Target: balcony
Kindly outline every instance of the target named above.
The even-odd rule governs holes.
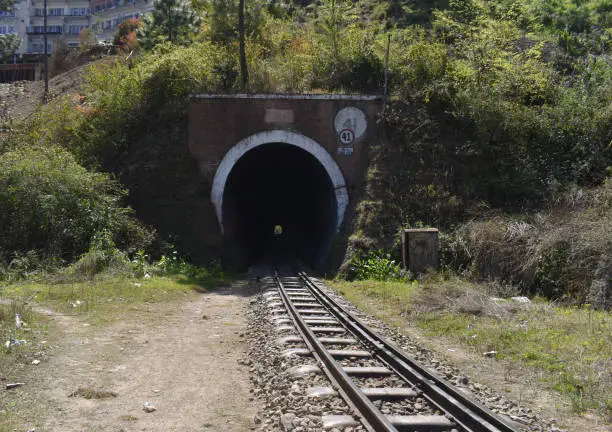
[[[32,35],[38,35],[45,34],[44,27],[45,26],[28,26],[27,29],[27,34]],[[47,34],[62,34],[63,32],[63,26],[47,26]]]
[[[30,18],[43,19],[44,17],[44,13],[43,9],[42,9],[36,8],[38,9],[34,9],[32,13],[30,13]],[[64,15],[65,14],[57,12],[51,13],[48,9],[47,18],[48,19],[63,19]]]
[[[89,20],[89,16],[85,15],[66,15],[63,17],[67,20],[73,21],[78,20]]]

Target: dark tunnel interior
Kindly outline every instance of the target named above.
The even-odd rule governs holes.
[[[267,260],[276,263],[288,263],[298,259],[313,267],[317,266],[330,247],[332,237],[335,231],[336,215],[336,199],[331,181],[325,169],[315,157],[298,147],[280,143],[262,145],[247,152],[234,166],[226,182],[223,203],[223,220],[226,238],[230,243],[239,262],[244,266]],[[277,239],[274,235],[274,227],[277,223],[283,227],[283,234]]]

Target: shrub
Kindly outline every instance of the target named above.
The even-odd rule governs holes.
[[[92,278],[96,275],[103,272],[112,273],[125,273],[131,270],[126,254],[116,248],[112,233],[107,228],[93,234],[88,252],[82,255],[76,263],[72,267],[73,274],[77,276]]]
[[[0,224],[3,228],[0,234],[0,260],[8,260],[11,254],[23,254],[36,249],[42,259],[57,258],[70,261],[88,249],[95,233],[104,232],[111,234],[123,233],[121,247],[142,247],[150,242],[151,234],[131,218],[131,210],[119,205],[126,191],[104,174],[89,172],[79,165],[69,153],[56,147],[39,148],[35,147],[23,147],[0,155]]]

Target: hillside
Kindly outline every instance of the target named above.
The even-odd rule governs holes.
[[[58,76],[51,85],[61,87],[53,103],[42,107],[18,126],[0,148],[6,166],[0,182],[14,182],[13,173],[23,169],[21,158],[37,159],[42,148],[48,171],[57,157],[70,159],[79,175],[113,174],[105,180],[103,205],[125,216],[120,222],[102,216],[81,221],[52,216],[69,206],[80,206],[83,191],[76,189],[42,215],[23,208],[4,206],[3,262],[34,251],[42,262],[51,262],[60,250],[62,260],[69,264],[87,250],[96,233],[111,232],[115,243],[129,253],[145,246],[158,253],[163,242],[171,243],[197,261],[205,262],[219,253],[199,247],[201,240],[186,228],[203,219],[208,209],[208,185],[199,180],[198,170],[186,149],[187,95],[196,92],[274,91],[381,92],[386,44],[390,35],[390,87],[392,98],[380,120],[381,140],[373,146],[368,181],[354,227],[347,227],[348,253],[343,268],[346,275],[354,257],[376,248],[393,249],[400,226],[436,226],[443,229],[452,245],[462,223],[486,215],[532,218],[569,192],[598,187],[609,176],[612,156],[612,61],[610,57],[610,20],[612,8],[607,1],[549,2],[532,0],[480,1],[327,1],[319,3],[250,1],[246,13],[246,52],[249,80],[246,89],[241,86],[236,27],[237,5],[231,2],[194,2],[194,9],[200,16],[173,42],[160,43],[163,26],[140,34],[143,47],[136,56],[120,56]],[[609,275],[609,243],[591,249],[590,262],[600,256],[603,266],[589,264],[590,271]],[[28,115],[38,90],[22,90],[27,103],[7,102],[20,118]],[[443,264],[455,272],[477,264],[453,259]],[[509,279],[503,271],[473,272],[475,277]],[[21,190],[13,188],[3,202],[20,202]],[[595,205],[604,213],[603,233],[607,228],[609,208],[605,201]],[[535,293],[542,290],[525,279],[516,281]],[[29,196],[34,204],[49,194],[43,189],[38,197]],[[67,236],[64,222],[78,230]],[[29,231],[35,226],[45,226],[36,236]],[[579,298],[585,300],[588,287],[583,286]],[[154,247],[150,227],[158,231]],[[79,98],[67,96],[77,86]],[[123,204],[134,206],[136,218]],[[595,276],[582,278],[589,286]],[[197,186],[181,188],[187,182]]]

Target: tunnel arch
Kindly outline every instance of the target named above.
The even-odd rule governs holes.
[[[211,200],[215,208],[218,222],[223,234],[224,230],[223,204],[227,181],[234,167],[245,154],[258,147],[268,144],[282,143],[297,147],[312,155],[321,165],[327,173],[333,189],[336,203],[336,232],[340,230],[349,201],[348,191],[344,177],[340,169],[327,150],[312,139],[304,135],[295,132],[284,130],[271,130],[254,134],[240,141],[227,152],[218,167],[214,177],[211,194]]]

